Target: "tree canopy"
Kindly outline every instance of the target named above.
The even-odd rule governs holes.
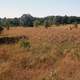
[[[56,25],[61,24],[71,24],[75,23],[80,24],[80,17],[74,16],[66,16],[68,15],[62,16],[49,16],[41,18],[31,16],[30,14],[23,14],[21,17],[17,18],[5,18],[7,17],[3,18],[0,18],[0,26],[5,26],[3,27],[10,26],[18,26],[31,27],[41,25],[46,25],[44,26],[49,25],[58,24]]]

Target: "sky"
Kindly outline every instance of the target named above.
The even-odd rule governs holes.
[[[0,17],[10,17],[11,18],[15,17],[19,17],[23,14],[30,14],[35,17],[43,17],[53,15],[58,15],[65,16],[63,15],[74,16],[80,16],[80,0],[0,0]]]

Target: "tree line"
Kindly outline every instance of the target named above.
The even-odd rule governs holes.
[[[31,16],[30,14],[23,14],[21,17],[17,18],[18,17],[12,18],[5,18],[7,17],[3,18],[0,18],[0,26],[6,27],[8,30],[9,26],[16,26],[14,27],[18,26],[31,27],[36,26],[36,27],[40,25],[47,27],[48,27],[55,24],[55,25],[66,24],[76,24],[74,23],[79,24],[80,24],[80,17],[72,16],[66,16],[68,15],[62,16],[49,16],[41,18]]]

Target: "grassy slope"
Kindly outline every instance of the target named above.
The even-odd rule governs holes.
[[[49,29],[41,28],[12,28],[8,31],[3,31],[5,32],[1,35],[4,36],[15,36],[24,35],[29,38],[30,43],[31,47],[30,49],[22,48],[21,48],[19,43],[17,43],[13,45],[0,45],[0,80],[80,80],[80,46],[80,28],[76,29],[75,28],[71,30],[69,28],[65,27],[66,28],[60,27],[61,28],[54,27],[56,28],[47,28]]]

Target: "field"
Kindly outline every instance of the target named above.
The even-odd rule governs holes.
[[[35,28],[37,27],[31,28],[26,28],[20,27],[14,28],[10,28],[10,30],[4,30],[0,36],[0,38],[4,37],[8,36],[6,37],[24,36],[24,39],[19,41],[15,43],[9,44],[0,44],[0,80],[80,80],[80,24],[78,28],[73,27],[71,30],[68,25],[66,26],[56,27],[52,27],[45,29],[47,28]],[[27,45],[25,42],[25,41],[28,43]],[[24,46],[23,44],[24,41]]]

